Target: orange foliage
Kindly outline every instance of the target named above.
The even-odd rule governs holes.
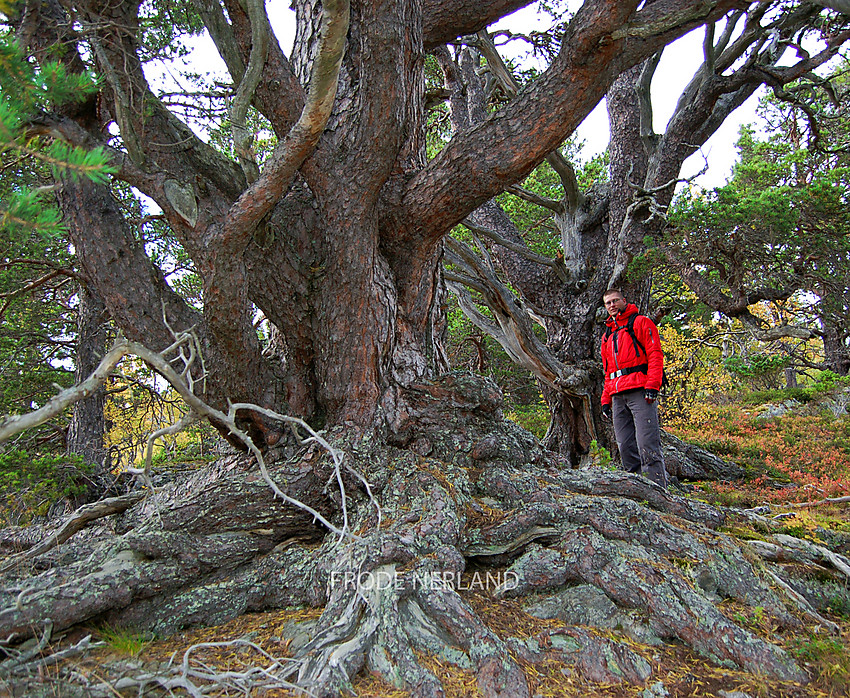
[[[706,490],[719,501],[731,504],[801,502],[850,494],[850,419],[837,420],[829,416],[796,415],[790,414],[770,419],[757,419],[736,405],[717,409],[698,422],[672,429],[679,437],[700,445],[747,468],[752,478],[743,483],[711,483]]]

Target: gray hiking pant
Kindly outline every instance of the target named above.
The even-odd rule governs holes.
[[[661,449],[657,402],[647,403],[644,398],[644,392],[642,388],[613,394],[612,401],[613,424],[624,470],[635,473],[640,473],[663,487],[667,487],[667,476]]]

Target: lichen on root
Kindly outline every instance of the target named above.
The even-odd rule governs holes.
[[[350,537],[326,536],[305,513],[276,500],[244,461],[188,475],[159,493],[157,503],[141,503],[95,535],[83,535],[35,560],[33,568],[12,570],[4,578],[0,633],[11,641],[25,639],[50,618],[57,632],[78,623],[104,620],[168,634],[189,625],[219,623],[246,612],[303,604],[324,609],[309,638],[296,647],[297,683],[315,695],[338,695],[364,667],[416,696],[443,696],[442,681],[420,658],[427,654],[472,672],[484,696],[522,696],[531,693],[523,665],[557,660],[595,681],[643,683],[651,678],[651,667],[627,633],[596,632],[578,619],[528,634],[495,631],[456,586],[473,565],[503,571],[491,595],[522,600],[581,586],[606,599],[615,613],[642,615],[643,636],[682,642],[714,662],[780,679],[804,682],[807,676],[785,651],[726,616],[717,605],[726,598],[748,607],[768,609],[779,630],[800,628],[799,606],[735,539],[718,531],[727,518],[723,510],[676,496],[635,475],[602,470],[572,471],[521,428],[501,419],[497,392],[488,384],[457,375],[388,400],[386,428],[365,435],[339,429],[326,435],[372,483],[370,494],[353,478],[348,482]],[[278,483],[331,517],[339,516],[336,490],[327,486],[329,466],[314,452],[278,463],[269,470]]]

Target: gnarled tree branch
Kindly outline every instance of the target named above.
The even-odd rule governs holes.
[[[248,65],[240,81],[229,111],[235,153],[249,185],[259,178],[259,169],[252,146],[253,136],[248,133],[245,122],[248,109],[261,79],[270,40],[270,30],[263,0],[244,0],[251,25],[251,52]]]

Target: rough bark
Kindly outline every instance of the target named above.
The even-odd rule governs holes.
[[[825,329],[823,340],[827,367],[838,375],[843,376],[850,374],[850,350],[847,345],[847,338],[841,330],[833,325],[828,325]]]

